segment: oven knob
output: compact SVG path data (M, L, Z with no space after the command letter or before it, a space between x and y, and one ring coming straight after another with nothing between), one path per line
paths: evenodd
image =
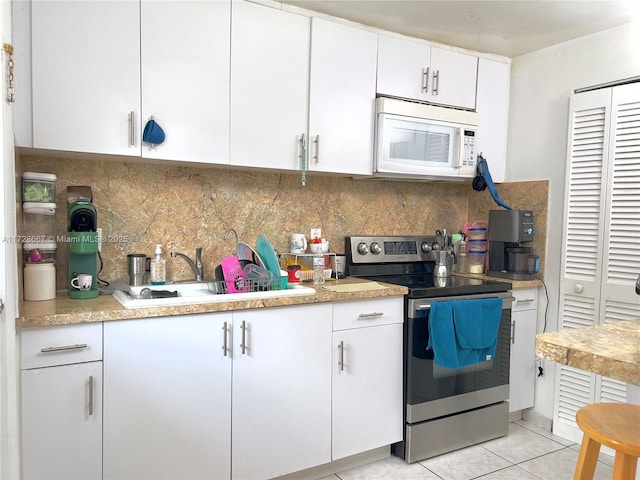
M381 247L377 242L373 242L370 246L370 250L373 255L377 255L381 253L382 252L382 248Z
M421 251L425 253L429 253L432 249L431 245L427 242L423 242L421 245Z
M367 245L363 242L362 242L358 244L357 249L358 253L362 255L366 255L368 252L368 250Z

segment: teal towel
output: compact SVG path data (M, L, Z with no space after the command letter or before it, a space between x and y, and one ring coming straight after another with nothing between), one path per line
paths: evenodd
M429 336L428 347L433 349L435 363L442 367L454 369L492 359L496 352L502 307L502 300L498 298L487 298L487 299L432 302L429 318Z
M442 367L451 368L459 368L457 353L457 347L453 322L453 301L439 302L434 300L431 304L429 316L429 332L427 349L433 349L434 355L434 362Z

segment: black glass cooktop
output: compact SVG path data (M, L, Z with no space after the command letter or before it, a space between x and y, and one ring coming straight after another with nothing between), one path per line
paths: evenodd
M512 287L511 283L459 276L452 275L452 276L441 278L434 277L432 273L420 274L379 275L360 277L381 282L405 286L409 288L408 298L426 298L444 296L453 296L486 293L495 293L508 291Z

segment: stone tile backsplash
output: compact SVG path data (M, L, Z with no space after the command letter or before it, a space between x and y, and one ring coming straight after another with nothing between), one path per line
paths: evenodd
M344 252L344 236L359 234L434 234L436 229L446 228L450 232L458 231L467 220L487 219L489 209L497 208L487 192L474 192L469 182L410 182L309 175L306 187L301 187L300 175L214 167L210 168L142 163L131 161L66 159L30 156L17 159L17 176L26 171L53 173L57 175L55 236L64 236L67 231L66 189L70 184L91 186L98 224L103 230L104 241L102 250L103 268L100 278L109 281L127 277L126 254L142 253L152 256L156 242L162 244L166 255L168 280L189 279L192 273L183 259L169 259L168 251L178 251L193 257L196 247L202 246L205 276L213 277L214 269L222 258L235 253L235 236L222 240L228 230L236 230L239 240L254 246L258 234L265 235L279 254L288 251L290 233L310 234L310 228L321 228L333 252ZM547 180L498 185L501 197L514 207L534 210L537 230L534 245L537 254L544 258L548 188ZM63 289L67 281L67 245L59 242L57 252L57 289Z

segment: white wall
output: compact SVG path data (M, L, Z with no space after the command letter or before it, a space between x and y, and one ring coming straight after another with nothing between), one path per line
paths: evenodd
M600 32L512 59L506 177L508 181L549 179L549 211L545 271L545 277L550 299L546 331L558 330L558 299L563 218L564 186L569 100L571 92L576 89L628 78L640 75L640 22ZM553 415L553 391L555 384L555 369L552 362L543 362L545 375L536 381L536 398L533 413L551 419ZM545 304L543 294L539 309L538 332L542 331L544 321L543 312Z

